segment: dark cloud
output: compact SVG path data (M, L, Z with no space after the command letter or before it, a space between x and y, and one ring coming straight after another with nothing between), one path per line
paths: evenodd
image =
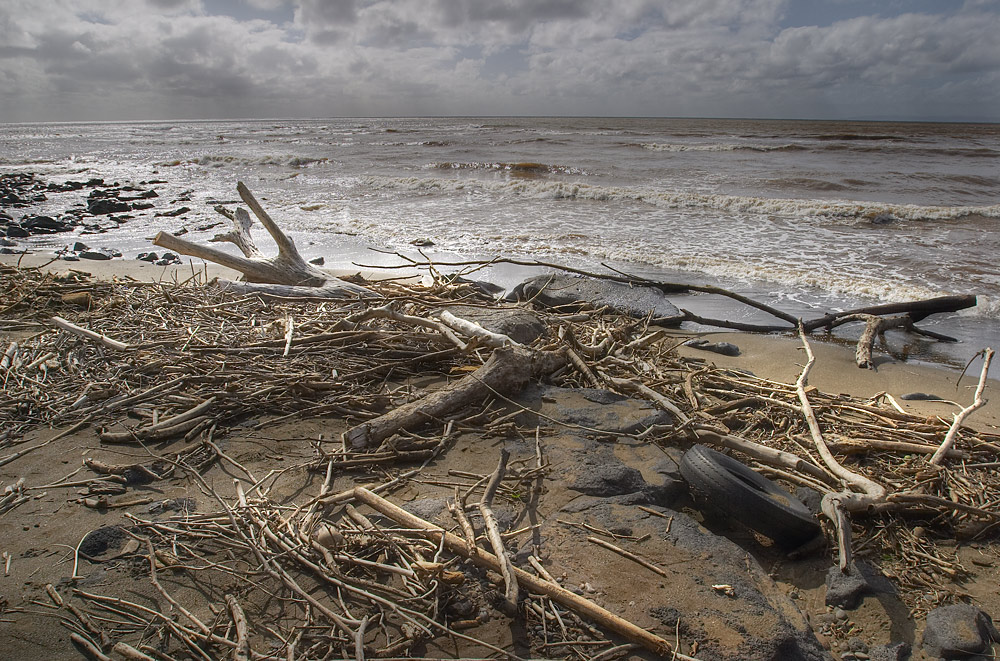
M0 4L0 116L7 120L68 119L88 113L111 113L107 119L168 113L264 115L503 113L818 116L866 116L906 102L905 116L963 114L972 106L1000 118L1000 4L993 0L969 0L963 4L932 0L879 4L879 14L859 0L792 2L788 0L533 0L3 0ZM899 12L897 5L921 10Z

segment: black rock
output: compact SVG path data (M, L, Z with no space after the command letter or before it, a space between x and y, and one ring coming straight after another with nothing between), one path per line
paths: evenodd
M978 608L969 604L957 604L934 609L927 616L922 642L925 653L930 657L962 658L989 652L993 641L1000 641L1000 636L989 615Z
M180 208L169 211L161 212L156 214L156 216L163 217L174 217L182 215L190 211L190 208L185 206L180 207Z
M8 239L0 236L0 247L13 247L18 245L17 242Z
M34 233L46 233L67 231L71 229L71 225L63 221L54 218L50 216L37 215L35 216L27 216L21 219L21 225L29 229Z
M135 211L139 211L154 208L154 204L147 202L136 202L131 204L131 210Z
M870 661L906 661L910 656L912 650L910 644L903 642L898 642L889 644L872 647L867 651Z
M74 243L72 250L75 252L80 252L89 250L90 246L86 245L85 243L78 241Z
M115 213L123 213L131 210L130 204L121 201L115 198L99 198L88 201L88 212L94 215L105 215Z
M320 256L313 259L309 260L309 263L316 265L321 266L325 263L325 261L324 257Z
M6 236L12 238L26 238L31 236L30 231L15 223L10 223L6 229Z
M13 254L26 254L28 251L25 249L20 249L8 247L2 247L0 250L0 254L6 255Z
M78 548L80 553L89 557L94 557L99 556L109 550L113 550L121 547L127 535L123 527L118 525L112 525L98 528L88 533L80 543Z
M741 352L737 345L726 342L713 343L703 339L696 339L683 343L687 346L698 349L712 352L727 356L739 356Z
M679 324L681 313L659 290L649 287L637 286L601 279L554 274L547 274L528 279L516 287L507 298L511 300L529 300L550 307L576 307L609 308L615 312L643 319L651 313L654 319L664 323Z
M538 338L547 335L546 326L538 315L528 310L519 309L487 308L468 306L454 306L446 309L458 317L478 324L488 331L506 335L516 342L523 344L529 344Z
M147 253L143 252L138 254L136 259L142 261L151 262L155 262L161 258L154 252Z
M828 570L826 580L827 590L825 600L826 605L850 610L858 607L864 596L870 591L867 579L853 562L846 573L841 571L839 566L835 565Z
M914 401L940 401L944 399L938 395L920 392L913 392L900 395L900 399Z
M120 257L121 253L112 249L102 248L94 250L87 250L79 253L79 257L82 259L97 260L101 261L106 260L110 260L115 257Z

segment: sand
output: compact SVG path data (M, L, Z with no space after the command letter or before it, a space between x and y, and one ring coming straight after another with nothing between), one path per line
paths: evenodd
M73 555L69 550L93 529L123 521L120 511L99 512L75 504L76 490L56 488L32 492L32 500L0 518L0 545L12 562L0 580L0 605L9 610L0 626L0 639L6 646L7 658L80 658L68 641L68 631L57 624L54 611L36 603L48 601L43 586L51 583L66 597L73 587L93 592L127 594L146 603L156 600L142 568L111 557L81 564L78 580L69 580ZM959 381L959 372L951 368L901 362L877 352L876 370L861 370L854 365L853 348L815 338L810 342L817 359L809 383L822 391L866 398L888 392L907 410L948 420L959 406L968 405L979 376L979 362ZM694 613L706 607L697 594L712 574L726 568L706 560L683 571L687 587L680 589L680 573L670 590L662 580L636 579L634 566L613 556L595 556L580 536L552 526L546 529L546 545L553 550L546 560L565 571L569 581L593 590L596 598L645 627L663 631L662 623L648 615L660 589L672 593L679 611ZM334 438L345 426L331 417L277 423L260 432L233 433L227 440L227 452L256 473L309 460L315 438ZM738 345L740 356L728 357L685 346L678 347L682 355L790 384L798 377L805 356L799 339L785 336L672 331L678 344L690 336ZM847 636L822 634L819 622L830 612L823 602L823 577L829 565L828 555L798 564L786 562L771 549L757 547L753 538L734 530L712 528L754 551L755 557L777 577L781 600L790 596L830 651L837 652ZM140 450L100 445L91 429L72 434L50 446L0 468L0 479L5 487L21 477L31 486L51 484L77 469L82 458L93 456L109 462L136 461ZM42 267L57 273L80 270L100 278L130 278L143 281L182 282L192 276L192 265L160 267L132 260L66 262L35 254L23 256L0 255L0 263ZM871 599L849 617L859 636L872 645L904 640L918 643L920 623L900 617L898 601ZM998 578L996 546L984 544L957 549L968 566L972 555L987 559L963 588L988 612L1000 612L994 588ZM434 467L435 475L457 470L488 473L495 463L496 447L461 440ZM323 476L299 471L285 475L274 485L274 498L291 503L317 492ZM614 447L614 456L654 479L653 463L663 458L644 444L622 443ZM572 474L578 457L607 450L603 444L576 447L580 440L568 436L553 457L558 469ZM210 509L206 496L189 483L161 483L146 491L156 502L192 497ZM1000 424L1000 399L973 413L969 425L994 432ZM766 618L751 621L734 607L725 613L734 623L730 632L735 641L748 628L778 626ZM403 502L448 497L448 491L410 485L392 497ZM198 590L208 590L203 598L219 603L221 586L188 586L170 583L177 596L199 600ZM204 477L222 493L232 492L232 472L215 466ZM557 480L547 496L554 522L557 510L574 500ZM501 646L514 645L511 629L489 627L476 633ZM659 562L690 562L690 557L664 544ZM931 393L956 402L905 401L901 395L916 392ZM193 267L196 272L206 269L209 277L234 277L236 273L214 265ZM31 433L26 443L42 442L60 431L43 429ZM428 649L427 654L454 655L456 650ZM128 510L149 517L149 504ZM691 652L690 641L698 636L690 633L682 651ZM581 524L590 521L585 511L577 517ZM462 654L481 654L482 650L461 649ZM250 604L264 614L268 605ZM650 523L635 523L637 533ZM556 437L545 442L556 446Z

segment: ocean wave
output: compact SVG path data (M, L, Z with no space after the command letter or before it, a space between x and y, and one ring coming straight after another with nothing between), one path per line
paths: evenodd
M579 168L568 166L529 162L439 162L429 166L437 169L458 170L469 170L502 171L521 176L537 176L547 174L564 174L583 175L587 173Z
M742 143L687 144L689 143L626 143L626 147L640 148L651 151L668 152L722 152L745 151L768 152L799 151L807 151L808 147L793 143L778 145L770 145Z
M329 158L321 157L314 158L296 155L269 155L253 156L215 155L206 155L193 159L181 159L156 163L159 167L170 167L182 165L195 165L216 168L235 166L275 166L299 168L307 167L328 162Z
M633 202L674 209L697 208L739 213L799 217L821 217L851 220L872 221L880 216L909 221L950 220L976 215L1000 219L1000 204L988 206L934 206L846 200L779 198L671 191L652 188L603 186L593 184L520 178L502 181L478 181L466 179L367 177L366 184L373 187L418 190L462 191L477 188L498 194L519 195L535 199L578 200L612 202Z

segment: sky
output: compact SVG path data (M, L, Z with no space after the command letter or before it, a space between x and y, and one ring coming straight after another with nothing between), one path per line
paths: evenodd
M8 0L0 0L0 122L371 116L555 115L1000 121L1000 0Z

